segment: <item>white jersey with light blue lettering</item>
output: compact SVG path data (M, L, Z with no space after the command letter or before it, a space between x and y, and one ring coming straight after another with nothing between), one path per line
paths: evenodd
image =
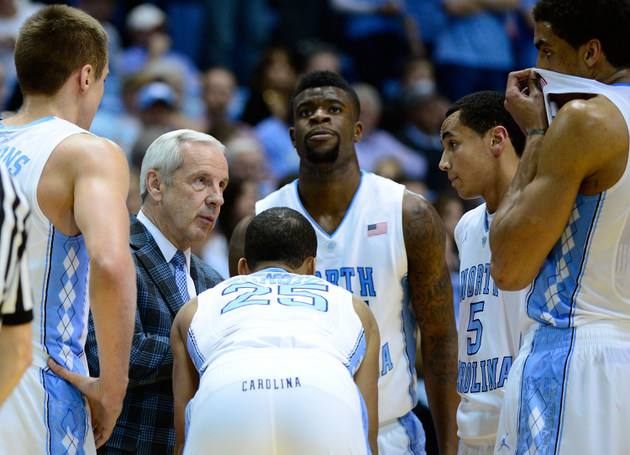
M549 254L535 279L533 292L527 298L528 315L542 324L560 327L577 327L594 321L619 322L630 322L630 163L627 163L622 176L611 188L595 195L578 194L571 217L562 235ZM604 96L616 105L623 116L630 131L630 88L629 84L607 85L591 80L536 69L541 76L540 80L551 122L557 109L550 94L567 93L594 93Z
M199 295L197 309L188 330L187 347L192 360L200 375L199 389L186 408L186 440L184 453L205 453L210 446L220 454L266 453L297 453L301 454L342 453L361 455L369 453L367 411L359 389L353 379L366 353L365 330L354 308L352 293L315 276L289 273L279 268L268 268L245 276L235 276Z
M353 307L352 295L343 289L315 276L292 274L278 268L268 268L249 275L235 276L223 282L199 295L197 310L191 322L188 334L188 351L202 378L207 367L232 354L254 349L262 355L266 349L275 350L285 348L300 350L307 356L310 350L331 357L346 367L350 378L354 376L365 354L366 344L363 326Z
M53 117L46 117L27 125L18 127L0 126L0 158L23 190L31 206L31 215L28 229L27 250L33 302L33 364L2 410L6 413L12 407L25 414L37 435L30 438L39 453L66 451L68 439L83 450L82 444L92 433L81 393L73 386L51 373L46 364L49 356L65 367L79 374L89 375L84 351L89 305L86 298L88 269L88 257L83 236L67 236L56 230L43 213L37 201L37 191L43 169L54 149L68 136L89 132L67 121ZM12 431L9 421L19 423L15 414L6 420L0 415L5 430ZM68 404L62 410L56 400ZM33 421L36 417L41 421L36 426Z
M333 234L329 235L315 222L304 208L298 196L297 180L274 192L256 204L256 213L275 206L287 206L300 212L310 221L316 232L318 241L317 274L330 282L345 288L368 303L375 317L380 331L381 347L379 390L379 420L381 424L403 416L413 409L417 401L415 363L416 354L415 319L411 311L407 280L407 259L402 226L402 205L404 186L368 172L362 171L361 182L341 224Z
M491 254L488 239L489 228L494 214L488 214L485 202L464 214L455 228L454 235L459 252L460 266L460 300L458 343L458 373L457 390L462 398L457 412L458 436L468 445L486 445L494 447L504 389L512 363L518 352L522 331L527 326L525 321L518 322L524 313L524 291L500 291L489 273Z

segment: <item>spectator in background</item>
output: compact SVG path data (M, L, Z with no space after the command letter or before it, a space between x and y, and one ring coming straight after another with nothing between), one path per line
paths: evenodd
M400 76L402 69L404 58L409 55L419 55L423 54L416 21L406 12L405 0L331 0L331 6L334 11L345 15L343 34L348 47L347 51L352 57L355 64L358 80L369 83L374 86L380 91L384 90L385 83Z
M41 3L28 0L2 0L0 3L0 66L4 67L4 82L0 88L0 111L5 110L10 110L17 111L21 104L21 96L17 82L16 70L14 60L14 49L19 30L25 19L43 6Z
M343 69L343 64L341 55L334 45L327 43L317 43L310 48L306 53L302 67L301 74L304 75L313 71L331 71L342 75Z
M256 138L247 136L238 136L226 143L228 151L226 156L230 171L230 178L234 178L246 180L252 180L258 183L261 195L266 195L277 188L278 182L271 177L268 167L265 154L261 144Z
M163 72L165 65L170 72L176 71L180 72L181 83L176 85L181 86L182 94L180 102L182 111L191 117L196 118L202 114L200 72L193 60L185 54L171 48L171 39L166 30L167 22L167 17L163 11L155 5L150 3L143 3L131 9L126 16L126 26L131 44L122 51L120 59L120 69L122 77L132 74L146 71L158 65L158 72ZM173 79L169 83L174 84Z
M448 180L438 168L442 148L440 132L440 127L450 103L446 97L437 92L429 85L415 83L407 88L403 95L405 121L395 134L398 139L423 157L428 164L428 169L426 181L430 191L435 192L450 185Z
M263 146L273 178L280 180L298 173L299 159L295 153L288 132L289 102L297 82L297 67L292 52L282 47L272 47L265 52L256 71L251 95L244 112L242 120L255 126L256 135Z
M519 0L442 0L442 4L448 15L448 21L441 31L437 38L433 55L433 60L438 68L438 79L440 83L440 91L452 100L458 99L467 94L481 90L504 90L508 72L512 70L516 62L514 52L512 39L507 30L507 13L517 12Z
M230 106L234 101L238 82L233 72L229 69L225 67L212 67L205 72L202 77L203 89L203 97L205 105L205 131L225 144L231 139L237 136L244 135L254 135L253 129L248 125L236 119L232 118L229 112Z
M199 125L188 118L181 112L178 95L173 87L165 82L149 82L138 90L135 97L135 106L141 126L131 151L130 161L135 166L140 167L144 153L152 142L164 133L177 129L199 129Z
M207 68L215 66L220 66L228 68L236 74L239 81L243 84L249 84L260 57L269 42L270 16L266 0L203 0L205 9L206 31L205 40L207 52L205 59Z
M403 170L404 179L408 178L421 180L425 178L427 171L427 163L424 157L410 149L388 132L379 128L382 112L382 100L379 92L372 85L362 83L352 85L359 98L361 109L359 120L363 123L363 135L360 141L355 146L360 167L371 172L375 171L376 163L385 158L395 158L400 164Z

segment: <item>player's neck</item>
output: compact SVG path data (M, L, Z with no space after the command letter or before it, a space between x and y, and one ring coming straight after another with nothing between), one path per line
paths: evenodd
M613 73L602 79L601 82L609 85L613 84L622 83L630 83L630 68L624 68L617 70Z
M25 97L23 104L19 111L13 116L2 122L6 125L19 126L26 125L42 118L53 116L67 120L72 122L72 115L62 106L55 101L55 97L40 95L30 95Z
M344 169L338 169L332 172L320 172L301 169L298 183L299 195L303 206L315 221L325 230L333 232L342 220L359 186L361 179L361 174L358 166Z

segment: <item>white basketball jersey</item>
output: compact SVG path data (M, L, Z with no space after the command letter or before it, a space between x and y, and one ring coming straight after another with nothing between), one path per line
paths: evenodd
M315 276L292 274L278 268L269 268L249 275L233 277L198 295L198 306L188 332L188 351L202 378L208 366L246 351L264 353L266 349L273 351L281 349L302 350L304 356L315 355L324 355L335 359L348 369L350 377L354 376L365 354L366 344L363 326L355 311L350 293Z
M403 416L413 409L417 401L415 363L416 354L415 319L411 309L407 281L407 259L402 226L402 205L404 186L363 170L360 184L342 222L332 236L325 232L310 216L301 203L298 193L297 180L271 194L256 204L256 213L272 207L283 206L292 208L303 214L313 225L318 239L317 274L328 281L345 288L365 301L372 310L379 327L381 343L379 390L379 419L381 423Z
M627 163L622 176L612 187L598 194L588 196L578 194L571 217L564 232L549 254L534 281L533 291L527 296L527 314L540 323L561 327L573 327L596 321L604 321L609 323L628 322L630 318L630 164ZM551 94L572 93L590 93L604 96L617 106L630 130L630 88L629 84L607 85L594 81L537 69L551 122L556 111Z
M458 373L457 390L462 398L457 412L458 435L468 445L487 439L489 445L493 445L498 426L500 409L506 383L511 366L518 352L522 330L528 326L526 321L519 322L524 304L524 291L509 292L499 290L489 272L491 255L488 239L488 231L494 214L488 214L485 203L464 214L455 229L454 234L460 257L460 277L458 351Z
M88 371L84 353L84 345L87 332L88 304L85 299L88 264L88 256L82 235L69 237L56 230L42 212L37 199L37 189L43 169L53 151L61 141L74 134L89 133L85 130L67 121L53 117L46 117L25 126L9 127L0 124L0 158L23 190L31 206L31 213L27 245L27 250L34 307L33 342L34 364L46 369L48 355L72 371L86 375Z

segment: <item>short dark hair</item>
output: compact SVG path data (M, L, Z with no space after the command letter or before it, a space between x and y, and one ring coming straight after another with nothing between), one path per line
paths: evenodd
M459 111L460 115L459 120L461 124L481 135L485 133L496 126L505 126L512 144L518 156L521 156L524 149L525 141L525 137L522 131L508 111L504 107L505 96L503 92L493 91L480 91L465 96L454 103L447 111L446 118Z
M18 82L23 94L38 94L53 95L59 90L74 71L86 64L93 65L95 79L100 78L108 62L108 35L102 26L96 19L79 9L65 5L50 5L40 9L24 21L15 46L14 56Z
M303 91L310 88L326 87L330 86L339 88L345 92L352 101L355 108L357 119L360 114L360 102L358 96L355 91L343 77L337 73L329 71L314 71L305 75L300 81L297 88L293 94L290 101L289 124L294 125L294 118L295 100L298 95Z
M288 207L275 207L266 210L254 217L246 229L244 248L244 255L250 270L255 270L262 262L276 262L292 268L299 268L308 257L316 257L317 251L317 237L311 224L302 214Z
M608 61L617 68L625 68L630 66L630 52L628 26L630 22L630 0L539 0L533 10L534 19L537 23L541 21L550 23L553 33L564 40L576 49L591 39L597 39L601 42L602 48Z

